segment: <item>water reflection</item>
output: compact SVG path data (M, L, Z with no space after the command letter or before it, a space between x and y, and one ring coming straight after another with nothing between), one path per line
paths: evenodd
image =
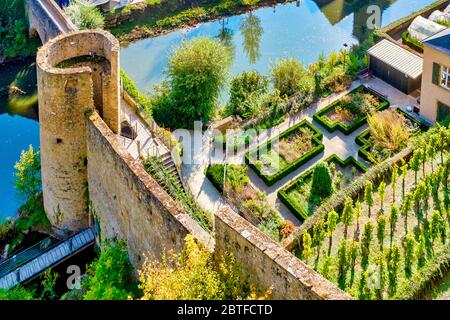
M240 27L240 31L242 35L243 39L242 47L246 54L248 58L250 65L255 64L260 57L260 45L261 37L263 34L263 30L261 24L261 19L255 15L250 11L242 21Z

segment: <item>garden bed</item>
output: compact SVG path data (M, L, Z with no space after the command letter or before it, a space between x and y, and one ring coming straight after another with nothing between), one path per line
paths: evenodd
M269 141L246 154L245 159L246 163L251 167L266 184L270 186L274 184L320 153L324 150L324 146L321 141L323 135L316 127L306 120L303 121L287 130Z
M371 112L384 110L389 107L389 102L371 89L363 85L361 85L350 92L346 95L314 114L313 118L331 133L338 130L347 135L349 135L364 124L367 119L367 115Z
M361 146L358 152L359 156L363 159L369 163L374 164L379 163L393 155L387 153L383 154L376 150L373 146L371 140L370 129L367 129L360 134L356 138L356 143ZM428 130L429 127L422 123L406 112L400 109L396 109L396 111L403 115L410 125L417 128L414 133L415 135Z
M283 203L302 221L309 217L314 211L323 201L325 199L312 199L310 194L313 174L315 167L313 167L278 192L278 196ZM348 185L352 180L366 171L366 168L359 162L352 157L350 157L345 160L340 159L337 155L333 155L324 160L324 161L332 167L331 172L333 180L334 188L338 190Z

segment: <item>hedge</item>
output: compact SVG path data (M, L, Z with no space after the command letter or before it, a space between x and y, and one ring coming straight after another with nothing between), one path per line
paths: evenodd
M323 136L321 131L307 120L304 120L280 134L276 137L249 152L245 156L245 161L269 187L297 169L308 161L324 151L324 146L321 141ZM282 169L271 175L265 175L261 172L261 168L252 161L250 160L250 156L256 153L258 154L263 147L269 151L273 142L278 141L289 136L302 127L307 127L314 132L312 140L316 145L313 149L309 151Z
M205 174L206 176L221 194L223 193L224 165L220 164L210 164L206 169Z
M349 125L345 125L339 122L331 121L326 115L331 111L338 107L341 102L341 98L332 103L321 110L317 112L313 115L313 119L331 133L337 130L341 131L346 135L350 134L360 127L365 123L367 119L367 115L361 116L359 117ZM348 93L347 95L350 95L360 90L363 90L372 94L378 98L381 102L376 111L380 111L388 108L390 104L387 100L371 89L363 85L361 85Z
M366 129L360 134L356 138L356 143L362 147L358 151L358 155L363 159L369 163L375 164L377 162L373 157L370 150L372 146L369 139L370 135L370 129ZM419 127L419 131L415 135L419 134L421 132L428 131L429 127L401 109L396 109L396 111L403 115L406 118L417 125Z
M316 166L314 166L306 171L301 175L286 186L278 191L278 196L281 202L285 204L287 208L299 218L302 222L310 216L306 216L302 215L302 210L298 209L294 203L289 200L288 194L300 181L308 178L312 175L314 170ZM365 173L367 169L364 165L351 156L344 160L340 158L335 154L332 155L323 161L329 163L333 162L340 166L345 167L351 165L357 168L361 173Z

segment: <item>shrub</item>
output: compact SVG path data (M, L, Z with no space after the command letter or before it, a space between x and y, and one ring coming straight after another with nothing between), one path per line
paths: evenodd
M298 60L294 58L288 58L290 59L279 60L272 66L270 71L271 73L274 86L280 93L280 95L290 97L294 95L300 94L306 95L311 93L314 89L314 82L312 77Z
M105 24L104 17L100 11L96 6L89 3L83 0L78 0L74 1L71 1L69 6L65 7L64 11L75 25L80 29L94 29L98 28L103 29Z
M14 167L16 171L15 176L16 176L15 185L16 190L20 198L24 200L27 200L32 197L35 197L37 193L41 191L41 176L40 171L41 167L40 162L40 154L39 150L35 151L31 145L30 145L28 150L21 152L20 160L16 163Z
M156 100L154 115L155 119L162 124L172 128L192 128L194 121L198 121L202 118L205 122L209 119L214 110L215 104L222 88L225 83L230 65L232 61L231 52L223 45L219 41L208 38L197 38L190 41L185 41L178 47L174 51L169 59L169 65L166 71L169 78L165 90L161 91L165 94L159 96L165 99Z
M0 300L36 300L35 295L34 297L34 292L20 286L17 286L9 290L1 289L0 290Z
M390 151L391 153L395 153L401 150L405 146L408 141L410 134L403 116L394 110L385 110L368 117L368 121L371 138L373 144L376 147Z
M230 94L230 101L228 105L229 113L246 118L249 116L253 116L255 109L253 101L256 100L258 103L260 97L268 92L268 87L269 79L259 73L254 71L245 72L233 79L231 83Z
M317 197L321 198L328 197L333 191L333 186L331 173L328 166L326 162L320 162L315 168L313 172L311 192L313 197Z
M211 182L221 193L223 192L224 166L220 164L211 164L211 165L207 167L205 174L206 176Z

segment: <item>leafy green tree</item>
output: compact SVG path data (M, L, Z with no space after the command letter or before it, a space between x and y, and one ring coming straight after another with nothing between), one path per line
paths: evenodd
M438 124L438 134L437 132L438 140L437 138L438 144L438 151L440 152L441 164L445 163L444 162L444 152L446 149L447 148L450 137L449 132L444 126Z
M393 238L395 233L398 220L399 216L398 209L396 205L395 204L391 204L389 219L390 231L390 248L392 248L393 242Z
M40 162L40 153L38 149L36 152L30 144L28 151L23 150L21 153L20 160L16 163L14 167L16 171L15 174L16 179L15 182L15 188L20 198L26 200L34 196L41 191L41 175L40 171L41 167Z
M255 15L250 11L242 21L240 28L241 33L243 38L243 46L244 50L248 57L250 64L254 64L260 57L260 40L263 33L263 29L261 26L261 21L259 17Z
M439 211L438 210L434 210L432 215L431 218L431 242L433 249L434 247L435 240L441 238L441 239L444 245L445 244L446 238L446 224Z
M407 175L408 170L408 166L404 159L402 157L401 162L402 160L402 164L400 168L401 169L402 181L402 197L404 200L405 196L405 186Z
M376 229L377 239L380 247L380 251L383 251L383 247L384 241L386 234L386 219L384 215L382 214L378 216L377 221Z
M434 158L436 154L436 150L437 140L436 142L437 137L434 133L432 136L431 134L429 141L428 140L427 158L430 159L431 168L432 174L434 171Z
M396 183L398 179L398 168L397 164L394 164L393 166L391 180L391 186L392 190L393 198L392 202L394 203L396 198Z
M337 260L338 278L338 282L339 288L345 290L347 283L346 285L346 280L348 268L349 260L347 249L347 244L345 239L342 239L339 245L338 251L337 254Z
M373 193L373 186L371 182L369 181L367 181L365 188L364 194L364 198L366 203L368 207L368 212L369 212L368 216L370 219L371 215L371 209L374 204Z
M358 299L363 300L370 300L372 294L370 288L368 284L368 270L364 270L360 273L360 277L358 283Z
M405 273L408 278L410 277L412 273L412 269L415 258L416 248L416 243L414 235L408 233L405 237L403 241L404 253L404 263Z
M404 223L405 233L406 235L408 232L408 216L410 211L412 207L413 201L413 196L412 194L408 192L404 198L404 200L401 206L401 212L400 212L404 219Z
M311 189L311 196L316 197L323 198L329 196L333 191L332 175L326 162L320 162L315 168L313 172L312 182Z
M320 267L320 274L325 278L329 280L331 280L333 276L333 258L330 256L324 256L322 259Z
M217 101L221 91L226 82L229 68L232 61L232 52L219 41L204 37L200 37L190 41L183 41L181 45L175 49L169 58L169 65L166 71L169 80L157 89L153 99L153 111L155 119L160 124L173 128L192 128L195 121L208 121L213 113Z
M381 212L384 212L384 202L385 196L386 184L383 180L379 185L378 190L378 196L379 196Z
M361 260L362 267L365 271L367 268L369 259L370 251L370 247L373 235L373 226L370 220L365 224L362 237L361 246L361 252L362 262Z
M351 198L350 197L346 197L344 203L344 208L341 216L341 220L344 225L344 238L347 239L348 229L348 227L352 225L354 212L353 211L353 202Z
M423 157L423 150L419 148L415 150L410 160L409 165L410 163L410 168L414 171L415 183L416 187L417 185L417 174L420 169L420 165Z
M90 264L86 272L87 276L83 281L82 286L85 291L84 300L123 300L132 295L135 288L132 278L133 268L128 258L127 248L124 242L108 242L103 244L102 251L99 258Z
M249 100L258 100L264 95L268 93L269 78L255 71L248 71L250 72L245 72L236 77L231 81L230 96L230 100L228 106L229 111L228 112L234 115L238 115L244 118L251 116L256 110L252 108L253 103L248 103Z
M55 287L57 279L58 279L59 275L58 273L54 272L49 268L41 275L42 279L41 284L43 289L42 290L40 299L45 300L53 300L57 299L57 295L55 291Z
M360 222L362 215L362 213L361 204L359 200L360 199L358 199L355 204L354 211L357 224L356 231L357 229L358 239L359 241L359 238Z
M295 95L299 93L303 93L306 91L311 92L314 90L313 81L312 77L307 71L301 62L294 58L285 59L279 60L272 66L270 71L271 73L274 86L279 91L281 96L285 96L290 97Z
M415 212L417 220L417 227L419 230L420 226L420 221L422 217L421 203L422 197L423 181L421 181L418 185L414 191L413 195L414 199Z
M417 249L417 256L418 262L417 264L419 269L425 266L426 260L426 249L425 238L423 234L423 231L419 230L420 234L419 235Z
M313 227L313 236L312 243L316 248L316 255L317 253L315 265L317 270L320 255L321 248L325 235L324 224L322 220L319 220Z
M376 297L379 301L383 299L383 294L385 290L386 275L385 274L386 266L385 255L383 251L378 252L374 257L374 261L378 268L378 283L376 287L375 292Z
M333 238L333 234L336 228L339 217L335 210L331 210L333 211L330 211L327 217L326 227L326 231L327 235L329 238L328 252L328 256L331 256L332 242Z
M302 258L307 264L309 259L312 255L312 240L310 235L309 232L305 231L304 231L302 239Z
M353 287L355 272L356 263L359 255L360 246L359 242L356 241L352 239L349 240L348 251L348 256L350 268L350 276L349 287Z
M396 244L392 246L388 255L388 264L387 262L388 270L388 293L390 297L394 296L397 290L398 282L398 273L400 265L400 250L397 244Z
M100 10L95 6L84 0L78 0L74 1L71 1L69 6L65 7L64 11L74 24L80 29L96 29L98 28L103 29L105 25L105 19L103 15Z
M0 300L36 300L34 291L25 288L21 286L17 286L8 290L2 289L0 289Z

